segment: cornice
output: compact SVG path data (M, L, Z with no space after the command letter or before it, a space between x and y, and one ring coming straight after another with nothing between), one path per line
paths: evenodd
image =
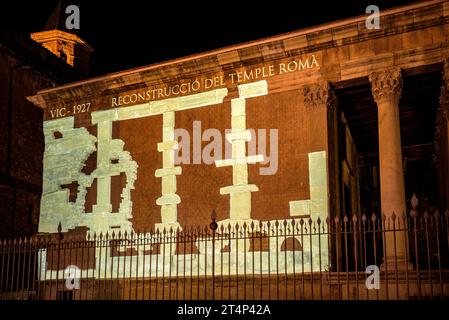
M272 61L311 54L330 48L339 47L411 31L414 31L449 22L449 0L432 0L381 11L380 15L381 25L387 26L379 30L368 30L365 25L366 15L334 22L281 35L219 49L190 56L93 78L54 88L42 90L28 99L38 106L44 108L59 101L79 98L80 94L84 97L94 97L113 92L117 94L136 88L167 83L168 80L179 81L183 79L191 79L201 75L217 73L253 65L267 63Z

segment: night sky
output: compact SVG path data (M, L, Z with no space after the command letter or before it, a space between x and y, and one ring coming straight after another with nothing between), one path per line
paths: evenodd
M283 1L279 0L269 1L212 1L205 2L193 1L142 0L110 1L71 1L79 6L81 19L80 36L92 45L95 50L91 62L92 67L91 75L99 75L176 58L239 43L258 39L346 18L365 14L366 7L371 4L377 5L380 10L416 1L406 0L391 0L351 1L347 0L323 1ZM58 0L41 0L37 1L13 1L6 6L6 0L0 4L0 27L17 32L32 32L42 30Z

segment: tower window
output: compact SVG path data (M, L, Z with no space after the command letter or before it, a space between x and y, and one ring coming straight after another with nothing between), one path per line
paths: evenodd
M67 62L67 56L65 52L61 51L59 53L60 58L64 61Z

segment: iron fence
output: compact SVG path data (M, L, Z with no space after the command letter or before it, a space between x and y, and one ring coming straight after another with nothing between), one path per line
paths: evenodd
M419 212L415 204L409 214L387 216L367 215L339 218L301 217L294 219L267 221L228 221L216 222L214 216L210 225L200 228L173 228L159 229L152 232L124 232L88 235L83 239L65 237L61 234L0 241L0 299L74 299L79 300L102 299L258 299L441 299L449 296L449 210L441 215L437 210Z

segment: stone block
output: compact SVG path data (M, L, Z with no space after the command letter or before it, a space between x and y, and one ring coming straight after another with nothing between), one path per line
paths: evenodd
M270 43L261 45L261 49L260 49L265 60L269 61L270 60L276 59L280 59L285 56L284 48L283 47L282 42L277 41Z
M358 36L359 33L357 24L352 24L348 25L339 26L332 28L332 39L338 43L341 40Z
M308 33L307 36L308 45L311 46L321 45L326 43L330 43L333 41L332 30L330 29L323 29L325 30L315 31L317 32Z
M288 51L300 49L308 46L308 43L306 35L299 35L297 36L296 36L286 39L283 40L283 45L286 51Z
M217 55L217 58L220 64L220 65L224 65L229 64L240 62L240 57L237 50L233 50L231 51L225 52Z
M354 60L360 58L365 58L369 56L373 56L375 53L375 48L373 40L367 40L361 42L355 43L349 46L349 56L350 60Z

